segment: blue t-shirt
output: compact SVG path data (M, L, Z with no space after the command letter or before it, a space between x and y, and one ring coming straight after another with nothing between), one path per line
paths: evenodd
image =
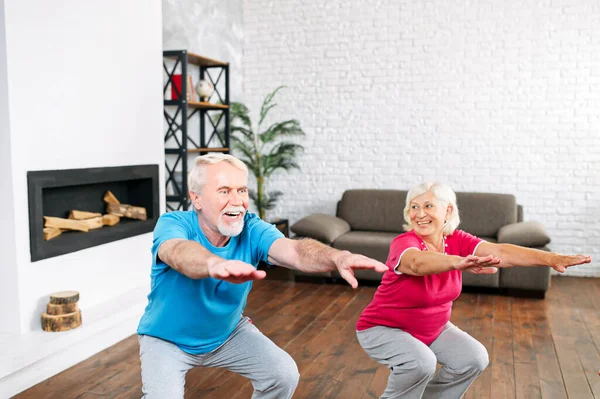
M192 211L176 211L163 214L159 219L155 228L152 250L153 262L151 273L151 290L148 296L148 304L138 326L137 334L149 335L172 342L185 352L193 354L207 353L217 348L226 341L235 328L241 317L246 304L247 296L252 286L252 281L241 284L236 284L212 278L192 279L180 273L163 262L158 257L158 248L165 241L176 238L196 241L214 254L228 260L240 260L256 266L260 260L266 261L269 249L275 240L284 236L275 226L263 221L254 214L247 213L244 220L244 227L240 235L231 238L225 247L215 247L210 243L201 230L196 213Z

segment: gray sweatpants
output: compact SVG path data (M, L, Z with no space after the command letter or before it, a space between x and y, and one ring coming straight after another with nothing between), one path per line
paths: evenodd
M272 399L291 398L299 381L299 372L296 364L290 355L276 345L252 324L247 317L243 317L225 343L213 351L205 354L197 355L186 353L170 342L146 335L139 335L140 353L144 399L179 399L184 397L185 375L192 367L219 367L238 373L251 380L255 391L251 398Z
M388 384L380 399L408 399L429 398L457 399L462 397L476 377L486 368L489 362L488 353L484 346L468 334L452 324L448 322L443 331L429 347L411 335L399 329L380 326L357 332L359 342L368 355L378 362L387 366L390 370ZM436 364L439 362L442 366L436 374Z

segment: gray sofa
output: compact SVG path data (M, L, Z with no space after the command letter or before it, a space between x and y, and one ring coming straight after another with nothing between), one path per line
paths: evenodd
M369 189L363 190L346 190L338 203L336 216L321 214L314 214L301 219L290 228L297 237L311 237L335 248L365 255L383 262L386 261L390 244L394 237L404 232L403 210L405 205L406 191ZM523 222L523 208L517 204L514 195L504 194L457 192L457 201L461 222L458 228L490 242L509 243L548 251L550 239L541 225L535 222ZM476 275L469 273L463 273L463 287L486 287L512 294L529 293L542 298L550 285L550 267L518 267L504 269L493 275ZM356 274L358 279L380 281L381 275L375 272L358 270ZM321 273L320 277L339 278L337 272Z

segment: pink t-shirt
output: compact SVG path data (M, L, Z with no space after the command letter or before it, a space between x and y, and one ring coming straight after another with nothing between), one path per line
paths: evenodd
M453 301L459 296L462 286L462 271L451 271L424 276L414 276L406 274L397 274L394 270L399 264L402 256L407 249L414 248L424 251L428 250L425 243L413 230L396 237L391 243L390 250L386 264L389 269L384 275L371 303L365 308L358 320L356 328L360 331L377 326L383 326L400 329L412 335L427 345L431 344L439 335L450 318ZM445 254L465 257L474 253L477 246L482 240L470 234L460 230L455 230L451 235L444 237Z

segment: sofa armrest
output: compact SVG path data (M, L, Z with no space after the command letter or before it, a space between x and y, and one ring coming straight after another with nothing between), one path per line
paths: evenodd
M501 228L498 233L498 243L506 243L518 245L526 247L542 247L548 244L551 240L544 228L540 223L532 221L520 222L506 225Z
M336 239L350 230L350 225L344 220L334 216L323 214L313 214L303 218L290 227L291 231L300 236L314 238L326 244L331 245Z

